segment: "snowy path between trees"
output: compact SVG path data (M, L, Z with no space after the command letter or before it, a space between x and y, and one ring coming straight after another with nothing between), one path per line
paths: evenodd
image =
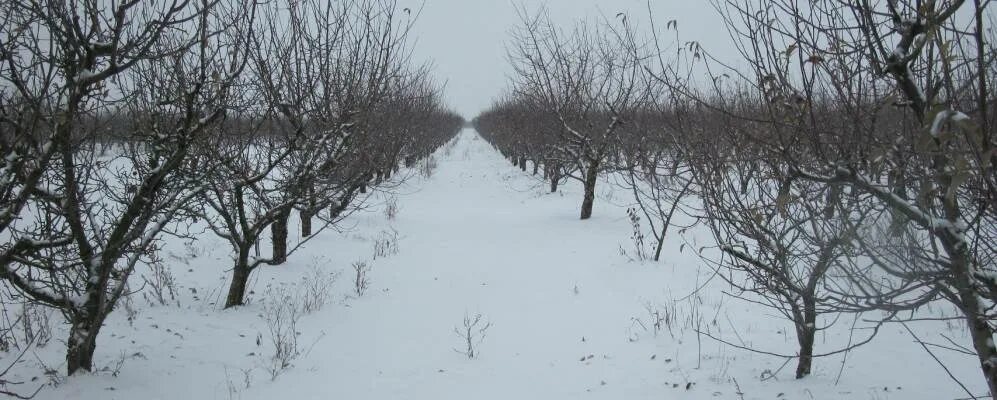
M873 344L849 354L838 385L834 384L841 365L841 356L815 360L814 375L801 381L792 380L793 362L771 379L761 379L779 368L785 360L735 349L694 333L697 327L729 340L769 351L792 353L795 339L787 324L769 310L724 296L722 284L694 253L709 236L694 230L668 239L661 263L630 262L619 249L631 249L626 192L602 181L592 220L577 220L580 188L570 183L558 194L545 193L545 185L510 165L472 130L465 130L452 150L438 152L439 168L431 178L414 177L398 190L399 216L390 222L377 207L349 218L347 232L324 232L283 266L257 270L251 304L223 312L215 303L224 287L230 262L226 247L208 234L191 248L171 242L169 262L178 281L178 305L152 306L138 295L132 301L134 314L121 307L113 314L98 343L96 364L108 368L91 376L72 377L38 395L42 399L670 399L942 399L966 396L899 326L887 326ZM300 356L274 380L264 369L272 349L262 306L267 287L287 287L307 276L310 267L342 272L330 290L332 300L322 309L302 317L297 327ZM465 345L453 331L467 315L479 314L490 324L473 360L455 351ZM972 360L941 352L953 371L978 394L984 391ZM361 259L371 264L369 292L359 298L351 294L354 276L350 265ZM373 259L373 240L392 229L398 231L398 254ZM849 318L818 339L818 353L848 341ZM934 323L919 325L933 341L941 333L965 341L963 330ZM60 369L61 346L55 342L38 351L38 360ZM28 360L17 372L25 381L38 374L36 360ZM663 318L656 332L653 311ZM699 295L689 294L708 281Z

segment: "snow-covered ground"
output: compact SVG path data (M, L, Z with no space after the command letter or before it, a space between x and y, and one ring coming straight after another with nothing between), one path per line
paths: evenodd
M767 309L724 295L725 287L695 252L709 241L703 230L671 233L660 262L632 262L619 250L632 248L626 211L627 193L603 182L592 220L577 220L581 187L570 183L558 194L546 194L544 185L509 164L472 130L465 130L454 147L438 154L439 168L430 179L414 178L398 189L399 215L389 221L378 206L349 218L343 232L325 231L283 266L262 268L255 273L250 305L232 310L220 310L231 264L227 246L208 233L190 246L172 242L166 260L178 282L179 294L171 306L153 306L139 295L133 296L131 312L120 306L100 335L95 363L102 372L69 378L41 375L40 363L64 373L63 346L55 341L27 356L11 379L28 381L25 388L55 379L62 383L42 390L39 399L583 399L949 399L969 397L901 326L886 325L872 343L849 353L815 360L813 376L794 381L794 362L771 356L747 352L696 334L697 329L747 347L792 355L796 342L790 325ZM297 324L299 356L275 378L271 377L273 347L263 307L279 294L303 293L301 283L321 282L315 275L336 276L327 306L303 316ZM934 350L975 395L985 393L984 382L972 358ZM490 325L476 347L479 354L472 360L459 352L465 345L453 330L478 313ZM851 315L817 338L818 354L863 337L860 329L850 339ZM924 340L943 341L941 334L967 344L961 324L911 323ZM356 260L371 264L369 291L361 298L352 293ZM374 257L376 243L397 233L397 254ZM55 330L56 341L66 335L61 327Z

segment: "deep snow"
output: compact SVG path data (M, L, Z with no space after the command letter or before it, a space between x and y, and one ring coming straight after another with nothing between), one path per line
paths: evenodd
M180 285L178 305L154 306L134 296L134 322L122 306L111 317L98 342L96 365L107 370L75 378L56 377L62 384L42 390L38 399L467 399L875 399L948 399L968 397L900 326L887 325L873 343L849 353L837 385L841 355L815 360L813 377L793 380L793 360L769 380L785 360L729 347L694 333L697 327L727 340L774 352L793 353L795 341L789 325L770 310L723 295L724 286L695 252L710 241L703 230L670 233L661 262L633 262L619 252L632 247L626 211L628 193L603 180L592 220L577 220L581 188L571 183L556 194L545 193L545 185L510 165L472 130L464 130L453 148L438 153L439 169L429 180L415 176L398 189L399 215L390 222L377 205L348 219L343 232L325 231L285 265L256 271L250 305L232 310L220 310L230 266L228 247L208 233L190 247L170 242L167 260ZM328 274L339 272L328 306L303 317L298 327L301 356L273 381L264 368L272 351L261 315L267 287L289 287L307 276L313 265ZM41 362L64 373L62 345L55 341L25 358L12 380L38 378L22 387L30 388L50 379L39 372ZM467 314L479 313L492 325L479 345L479 357L471 360L454 350L463 344L453 331ZM936 350L952 371L978 395L986 390L972 358ZM968 343L960 323L911 323L924 340L941 341L941 334ZM360 259L372 264L369 293L359 299L352 295L352 263ZM817 339L818 354L848 341L850 315ZM399 233L398 254L373 259L373 240L394 228ZM656 334L648 308L668 317ZM57 340L66 334L61 327L55 331Z

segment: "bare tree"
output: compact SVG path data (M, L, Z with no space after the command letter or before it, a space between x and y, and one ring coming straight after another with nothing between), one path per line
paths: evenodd
M774 0L753 1L727 0L715 2L749 71L728 68L703 53L713 68L705 86L712 96L704 96L691 83L667 77L669 68L661 68L659 79L698 103L752 126L736 145L749 148L761 158L778 162L767 171L779 171L779 179L826 194L826 207L809 211L809 221L833 221L850 233L859 257L848 257L838 264L841 279L831 280L824 288L831 298L850 308L887 310L887 320L896 320L897 311L914 309L938 299L952 303L961 312L992 396L997 396L997 349L993 346L995 293L993 256L997 240L994 229L995 182L992 92L987 89L995 74L990 31L985 30L987 2L965 0L857 2ZM775 197L775 205L798 201L798 194ZM739 107L745 101L755 107Z
M713 157L695 168L707 219L720 248L726 256L717 262L718 267L729 270L717 274L739 290L732 295L776 309L794 325L798 344L796 378L802 378L810 374L813 359L816 334L834 323L836 314L854 310L837 302L828 289L830 276L841 263L847 263L853 247L854 226L840 220L819 218L824 209L841 207L828 201L839 202L844 201L830 194L834 188L794 179L778 166L751 157L747 151L731 157ZM874 329L867 339L849 345L845 350L870 342L878 329ZM864 218L857 209L854 218ZM843 349L822 354L836 354Z
M627 35L633 30L614 30L612 21L602 21L592 24L580 23L567 33L553 25L544 11L532 16L520 10L522 25L514 32L509 57L515 71L514 93L557 119L560 126L554 131L537 132L558 135L553 145L544 147L558 154L560 172L583 183L584 195L581 210L581 219L590 219L595 196L595 187L600 172L609 168L609 158L615 156L614 137L629 116L649 102L652 86L644 79L642 61L624 46L636 41ZM520 139L526 138L530 134L518 133ZM519 161L525 171L525 157ZM514 142L523 147L521 140ZM624 17L620 23L627 24Z
M652 258L655 262L660 259L669 228L673 227L676 213L691 214L695 205L689 201L699 190L692 170L697 158L693 150L698 148L693 137L700 132L699 117L704 113L693 104L679 100L676 96L661 95L656 101L654 107L631 118L631 123L622 129L618 137L617 150L619 154L615 167L617 184L631 193L639 215L645 218L655 241Z
M279 265L313 236L358 208L370 186L385 182L386 175L397 166L404 148L414 140L434 138L408 120L389 125L393 112L437 122L438 98L425 80L425 71L411 69L408 62L407 37L412 21L401 18L395 1L365 0L339 3L301 2L287 8L275 5L266 9L252 53L252 75L248 77L238 117L223 126L215 142L203 155L204 159L219 160L219 168L214 168L201 212L213 231L230 243L235 253L233 275L225 307L242 305L250 273L262 265ZM301 210L304 239L288 247L288 218L295 208ZM259 252L258 244L270 227L272 250L269 254ZM454 128L438 133L452 137ZM316 217L321 221L316 230L311 221ZM324 217L318 211L329 209Z
M213 2L177 1L153 6L126 1L109 8L93 3L75 5L34 2L11 4L4 14L11 18L2 53L7 65L3 77L15 92L4 96L17 101L4 103L4 123L11 124L15 134L5 138L4 152L18 163L5 181L5 192L9 195L2 229L13 238L0 259L4 279L27 296L62 311L71 324L67 356L68 373L91 369L96 339L104 320L127 290L127 280L137 263L155 250L156 239L195 191L188 190L184 168L192 143L224 113L219 100L225 96L230 75L239 74L235 53L223 53L216 35L247 15L242 7L237 12ZM110 159L82 146L95 139L110 113L135 113L140 104L155 104L143 110L150 118L170 125L140 126L141 118L130 127L135 145ZM154 68L163 73L157 87L141 87L142 71ZM140 71L123 79L126 70ZM111 107L119 98L124 107ZM81 16L73 19L63 18L70 14Z

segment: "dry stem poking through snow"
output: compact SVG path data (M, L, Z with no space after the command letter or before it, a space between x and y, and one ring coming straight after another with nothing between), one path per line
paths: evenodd
M453 349L457 352L462 354L471 359L478 357L480 353L480 344L484 339L486 335L486 331L492 326L491 322L484 321L481 314L477 313L472 316L469 314L465 314L462 326L456 326L454 329L454 334L461 338L463 343L463 349Z

